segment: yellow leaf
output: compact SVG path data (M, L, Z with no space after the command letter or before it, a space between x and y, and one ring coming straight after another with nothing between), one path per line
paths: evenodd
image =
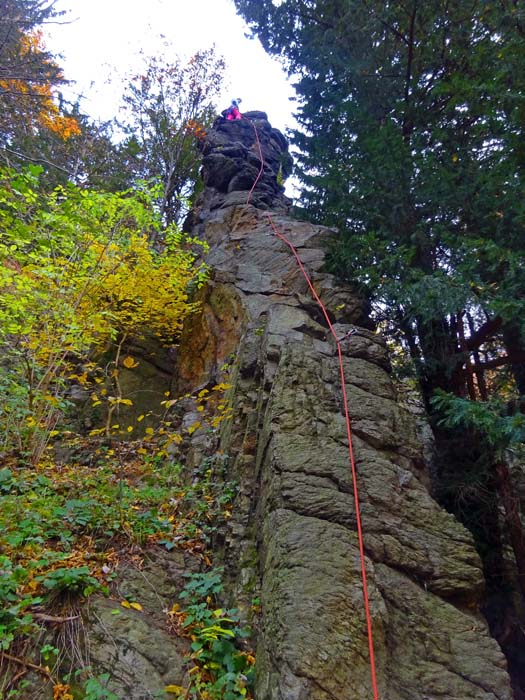
M126 600L122 600L121 602L121 606L128 609L134 609L140 611L144 610L143 609L139 602L130 602Z
M177 694L181 694L186 691L183 687L175 685L169 685L164 688L165 692L170 693Z
M129 356L127 356L122 362L122 363L125 367L129 369L137 367L139 364L133 357Z
M117 402L118 403L123 405L132 406L133 404L132 400L128 399L118 399Z
M73 695L69 692L70 686L66 684L57 683L53 687L53 700L73 700Z
M137 421L137 422L141 422L144 418L145 416L146 415L142 414L138 416Z
M127 431L128 433L132 432L134 428L133 429L133 425L132 427L131 425L127 427Z
M150 427L147 427L145 431L146 435L151 436L154 434L154 429Z
M191 435L199 428L201 424L200 421L195 421L187 430L188 434Z

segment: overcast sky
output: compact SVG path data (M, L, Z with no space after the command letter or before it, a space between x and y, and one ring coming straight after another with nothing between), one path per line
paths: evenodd
M294 92L279 64L267 56L257 40L250 40L245 37L247 30L244 22L236 15L233 0L58 0L55 8L68 11L62 23L48 26L46 43L49 50L62 56L60 62L68 79L76 81L73 90L86 96L82 103L82 109L95 119L108 119L116 116L125 75L139 71L141 50L147 55L165 55L168 60L172 51L186 58L199 49L209 48L214 43L227 62L227 85L221 97L220 109L226 108L233 97L241 97L243 111L258 109L267 112L272 125L282 130L292 125L291 112L294 104L289 101Z

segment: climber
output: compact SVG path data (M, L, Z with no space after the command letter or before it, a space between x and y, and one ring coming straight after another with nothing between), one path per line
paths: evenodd
M242 119L242 116L239 110L239 104L243 101L239 98L232 100L230 107L222 112L222 115L227 121L238 120Z

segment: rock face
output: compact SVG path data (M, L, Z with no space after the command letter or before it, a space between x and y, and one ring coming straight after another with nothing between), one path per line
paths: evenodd
M323 270L325 249L337 232L288 218L287 201L277 179L290 168L285 141L260 112L252 112L243 121L220 123L211 131L204 146L204 190L187 225L209 243L213 278L204 292L202 313L191 320L179 349L178 376L185 390L219 379L225 363L230 367L232 419L222 430L221 448L230 458L230 477L240 483L240 494L221 545L238 604L248 606L255 595L261 598L261 612L257 627L257 700L369 700L373 697L352 486L336 344L291 251L274 233L277 228L295 247L340 336L355 329L342 346L357 472L380 700L511 700L512 694L503 655L476 609L484 586L481 565L469 533L430 497L429 479L412 415L398 401L389 373L388 353L381 337L372 330L361 301ZM264 168L247 206L247 196L260 170L259 142L264 155Z

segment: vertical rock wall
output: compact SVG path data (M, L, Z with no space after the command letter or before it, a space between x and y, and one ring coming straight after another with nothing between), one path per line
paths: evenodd
M344 361L358 475L380 700L512 700L504 658L476 607L484 586L481 565L469 533L431 498L424 463L411 416L396 400L385 343L372 329L359 300L323 270L324 249L336 232L291 219L278 177L290 167L283 135L271 128L264 113L253 112L240 122L219 123L211 132L204 147L204 190L189 221L192 231L208 241L213 278L204 293L202 314L192 319L180 348L178 370L184 388L193 388L218 379L225 361L231 363L233 419L223 430L221 447L230 459L230 477L239 480L240 491L222 549L240 604L260 594L261 612L257 632L257 700L371 700L372 693L353 494L336 346L289 249L275 235L266 212L271 209L274 224L294 244L341 336L352 327L358 331L344 343ZM254 127L264 150L264 170L248 206L244 203L260 167Z

